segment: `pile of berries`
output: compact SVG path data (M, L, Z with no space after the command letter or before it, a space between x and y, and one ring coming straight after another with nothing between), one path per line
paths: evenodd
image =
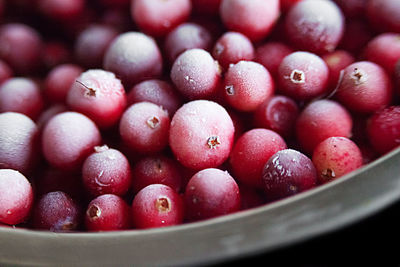
M207 219L271 203L337 179L397 148L400 144L400 0L49 0L0 0L0 225L63 232L139 229L174 225Z

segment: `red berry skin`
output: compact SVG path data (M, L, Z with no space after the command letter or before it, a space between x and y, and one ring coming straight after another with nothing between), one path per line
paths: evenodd
M278 69L280 64L285 57L295 51L283 42L268 42L256 48L255 57L255 61L263 65L270 73L275 79L278 74Z
M355 62L355 60L354 56L350 53L344 50L335 50L335 51L323 55L322 58L325 62L329 70L329 88L333 90L336 86L338 82L340 77L341 71L349 65Z
M0 169L0 223L11 225L15 225L23 222L29 217L33 204L34 195L31 184L29 182L26 177L19 172L15 170L9 169Z
M36 120L42 110L44 106L44 102L42 93L37 83L30 79L26 78L19 78L11 78L6 81L0 85L0 112L16 112L24 114L30 117L31 119Z
M68 232L72 231L77 230L81 222L81 213L80 208L75 202L72 198L65 193L61 191L57 191L53 192L50 192L42 196L36 203L33 209L32 224L33 228L37 229L48 230L54 232Z
M367 125L367 133L368 139L375 151L382 155L396 148L400 145L400 106L390 106L373 114L369 119Z
M166 185L158 184L153 184L144 188L136 194L131 207L134 227L139 229L161 227L176 225L183 223L184 213L184 209L182 197L174 190Z
M285 12L289 11L292 7L293 6L297 3L303 0L282 0L280 1L281 3L281 8L283 12Z
M312 159L318 175L318 181L320 184L328 182L338 178L359 168L363 165L363 156L358 146L351 140L345 137L329 137L317 145L313 152Z
M39 10L42 14L54 20L63 21L73 20L83 13L85 6L85 0L38 0L37 2Z
M196 100L187 103L180 108L175 114L172 119L169 135L169 144L177 160L186 167L197 170L218 167L227 159L232 148L234 137L234 126L232 120L226 110L220 105L214 102L206 100Z
M299 108L296 102L292 99L288 97L279 95L274 95L268 99L262 104L258 107L253 116L254 125L259 128L266 128L274 131L286 139L290 139L294 135L294 131L295 123L300 112Z
M3 113L0 113L0 169L4 168L17 170L26 175L30 173L37 164L40 157L38 142L39 136L39 131L35 123L27 116L19 113L11 112L7 112Z
M240 32L247 36L251 41L259 41L268 36L279 16L280 12L279 13L280 5L279 0L255 0L251 1L243 0L222 0L220 7L220 16L224 25L231 31L235 31Z
M63 112L56 115L48 121L43 130L42 135L42 148L43 154L47 161L54 167L66 170L75 170L81 167L81 165L85 159L91 152L94 147L100 144L101 140L100 132L94 122L82 114L75 112Z
M89 70L81 74L72 85L67 96L67 103L70 108L87 116L95 122L102 129L111 127L117 124L125 109L127 101L127 99L124 88L120 80L116 78L114 74L110 72L98 69L94 70Z
M95 152L88 156L84 162L82 168L82 175L83 183L87 191L93 196L98 196L104 194L113 194L121 196L125 195L131 186L131 169L127 158L119 150L109 148L105 145L103 146L96 146L94 149Z
M130 150L143 154L150 154L159 152L165 148L168 144L168 134L170 126L170 119L167 112L155 104L148 102L139 102L129 107L124 113L120 121L119 130L122 141L128 146Z
M336 93L337 100L349 109L358 113L372 113L389 105L392 99L392 85L389 77L383 68L373 62L365 61L360 61L352 64L345 68L343 74L342 78L339 82Z
M224 81L224 96L229 105L236 109L236 110L248 112L254 111L267 99L274 94L274 82L268 71L261 64L251 61L240 61L229 68L225 74Z
M144 32L155 37L163 37L174 28L188 19L192 8L190 0L174 0L170 1L156 0L131 0L131 14L132 18L138 27Z
M220 80L220 75L221 71L219 66L208 52L202 49L196 49L187 50L179 55L173 64L171 69L170 76L172 81L180 93L181 93L187 98L193 100L203 98L207 98L216 94Z
M154 39L140 32L126 32L121 34L115 38L105 53L103 64L104 69L114 73L123 83L126 88L130 88L138 82L152 78L157 78L162 74L163 62L160 50Z
M291 196L310 189L317 185L317 172L311 160L305 155L298 151L291 149L285 149L278 152L271 157L265 165L263 172L264 191L266 197L269 201L276 200Z
M70 88L79 76L84 70L79 66L74 64L62 64L55 67L49 71L44 82L44 93L47 99L53 103L66 103L66 99Z
M256 128L246 132L236 141L231 153L229 161L234 177L243 184L251 187L262 188L262 171L265 164L274 153L287 148L285 141L280 135L273 131L266 129Z
M346 18L350 18L361 17L365 15L366 8L368 0L333 0L336 2L343 12Z
M110 194L104 194L93 199L89 204L86 210L84 222L85 226L88 231L110 231L125 230L131 228L131 214L129 205L120 197L116 195Z
M238 32L226 32L217 40L214 46L212 53L213 56L224 69L228 69L230 64L235 64L243 59L248 61L253 60L254 56L254 48L252 42L245 35Z
M192 0L193 8L193 12L201 14L216 15L218 15L220 6L222 0Z
M393 32L400 33L400 2L395 0L368 0L366 8L366 15L371 25L380 30L385 32Z
M299 49L309 51L314 53L321 54L328 52L332 52L338 45L342 37L344 30L344 17L338 6L333 1L317 0L304 0L306 1L301 1L292 7L285 18L285 31L291 45L295 46Z
M311 155L315 147L321 142L327 138L332 136L345 137L349 138L351 134L353 122L350 114L342 105L335 101L329 100L319 100L312 102L303 109L298 118L296 124L296 138L304 152Z
M141 159L135 163L132 169L132 175L134 178L132 181L132 185L134 192L138 192L145 187L151 184L162 184L166 185L170 187L179 193L182 187L182 177L178 163L174 160L168 157L164 156L149 156Z
M290 54L283 59L278 69L278 81L280 90L282 94L289 96L298 101L306 101L324 94L327 90L329 75L329 70L322 58L310 52L298 51Z
M49 41L44 44L44 45L42 57L44 67L48 70L54 68L59 65L65 64L72 61L72 53L66 44L65 44L60 41Z
M383 33L378 35L371 40L370 40L365 49L364 54L366 60L376 63L385 69L387 73L391 76L394 72L396 63L400 58L400 33Z
M212 168L207 169L203 169L192 176L188 183L184 194L185 212L185 217L190 221L196 221L211 218L239 211L241 206L239 186L228 172Z
M5 62L2 60L0 60L0 85L5 81L13 76L13 72L9 65Z

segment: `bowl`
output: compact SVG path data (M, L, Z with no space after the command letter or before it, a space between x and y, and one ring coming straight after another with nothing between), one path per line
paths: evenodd
M214 264L241 257L265 253L290 245L296 244L339 229L371 216L398 200L400 196L400 147L367 165L339 179L297 195L259 207L212 219L175 226L145 230L136 230L94 233L56 233L16 228L0 227L0 266L55 266L61 264L68 266L155 266L180 266Z

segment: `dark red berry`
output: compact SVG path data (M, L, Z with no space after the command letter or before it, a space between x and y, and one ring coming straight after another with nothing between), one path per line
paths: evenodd
M9 65L5 62L2 60L0 60L0 85L5 81L13 76L13 72Z
M52 19L61 21L70 20L76 18L83 13L85 6L85 0L38 0L37 2L39 10L42 14Z
M400 33L400 2L396 0L368 0L366 8L367 17L372 25L376 28L382 31L394 32Z
M341 71L351 64L354 63L355 59L353 55L350 53L344 50L335 50L335 51L323 55L322 58L325 62L329 70L329 87L330 89L334 89L336 87L339 80L340 79Z
M268 42L256 48L255 57L255 61L263 65L271 74L275 78L277 78L279 65L286 56L294 52L292 48L291 48L286 44L282 42Z

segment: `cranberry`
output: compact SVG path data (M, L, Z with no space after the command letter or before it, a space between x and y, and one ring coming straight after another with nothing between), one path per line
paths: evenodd
M132 169L132 175L134 178L132 181L134 192L138 192L145 187L151 184L163 184L168 186L175 190L176 192L180 192L182 187L182 177L179 166L176 161L168 157L164 156L149 156L141 159L135 163Z
M8 112L0 113L0 168L9 168L17 170L25 174L31 172L38 162L39 155L38 138L38 129L35 123L28 117L20 113Z
M27 219L30 214L32 208L33 202L33 196L34 198L32 187L30 183L24 175L15 170L9 169L0 169L0 223L12 225L18 224L23 222Z
M310 189L316 186L317 182L317 172L311 160L299 151L291 149L286 149L277 152L269 159L265 165L262 178L263 178L265 195L268 200L275 200L290 196Z
M5 81L13 76L13 72L9 65L5 62L2 60L0 60L0 85Z
M229 105L240 111L253 111L257 109L259 105L260 105L274 93L274 82L269 72L261 64L251 61L240 61L229 68L225 74L224 83L224 96Z
M229 161L235 178L242 183L248 186L262 188L262 171L265 164L273 154L280 150L287 148L284 139L279 134L267 129L257 128L245 132L236 142L232 150Z
M195 100L187 103L177 110L171 121L171 126L169 134L169 144L175 156L180 163L185 166L193 169L200 170L206 168L216 167L222 164L228 157L233 144L234 132L234 126L232 120L226 110L221 106L215 102L204 100Z
M220 6L222 0L192 0L193 7L193 11L201 14L218 15Z
M286 56L294 52L289 46L282 42L268 42L256 48L255 57L255 61L263 65L271 74L275 78L277 78L279 65Z
M162 80L156 79L151 79L139 83L134 86L129 92L127 96L128 106L140 102L150 102L156 104L160 106L167 111L171 117L182 104L182 100L180 95L170 82Z
M131 14L134 21L143 32L156 37L160 37L164 36L175 27L188 19L191 11L191 0L170 0L166 1L162 0L131 0Z
M65 232L77 230L80 224L81 216L80 208L72 198L65 193L61 191L55 191L43 195L36 203L33 209L33 214L32 223L34 228L38 229L49 230L55 232Z
M41 112L43 108L44 104L43 96L41 91L39 87L33 80L26 78L11 78L6 81L0 85L0 112L4 112L11 111L21 113L26 115L35 120Z
M82 166L82 177L84 186L91 195L96 196L104 194L113 194L121 196L125 195L129 189L131 184L131 170L127 157L119 151L115 149L111 149L105 145L103 146L98 146L94 147L94 152L87 157Z
M307 0L305 1L301 1L292 7L285 18L285 26L287 37L292 45L300 49L302 49L319 54L334 51L342 37L344 30L344 17L338 6L333 1L317 0Z
M224 69L228 69L231 64L235 64L243 59L248 61L253 60L254 56L254 48L252 43L245 35L238 32L226 32L217 40L214 46L212 53L213 57L218 60L218 62Z
M94 122L82 114L75 112L63 112L56 115L49 120L45 126L42 133L42 146L43 154L46 159L52 166L66 170L78 169L85 159L95 146L99 145L101 141L101 136L99 131Z
M280 7L279 0L255 0L251 1L243 0L222 0L220 8L220 16L223 23L229 30L234 31L241 32L253 41L259 41L266 37L270 32L275 24L279 16L279 11Z
M390 104L392 97L392 85L390 79L384 69L375 63L366 61L359 62L355 62L344 69L343 75L338 85L336 95L339 101L349 109L356 112L363 113L372 113Z
M54 103L66 103L66 98L70 88L76 80L79 75L84 71L80 66L73 64L62 64L55 67L49 71L44 82L44 93L47 99Z
M313 152L312 159L317 171L319 183L325 183L335 179L339 178L348 173L359 168L363 165L363 159L362 154L358 146L351 140L345 137L329 137L317 145Z
M72 61L72 52L70 51L68 46L63 43L59 41L49 41L44 44L44 46L42 56L43 65L44 65L47 70L52 69L59 65L64 64L65 64Z
M278 79L280 87L279 87L282 93L291 97L298 101L311 99L324 94L327 90L329 75L329 70L323 59L315 54L308 52L298 51L290 54L283 59L278 70Z
M367 133L369 141L372 146L378 153L383 154L388 152L396 148L400 145L400 106L391 106L379 111L378 111L370 117L367 126Z
M400 2L396 0L368 0L366 9L367 13L367 17L372 25L377 28L383 31L392 32L400 32Z
M158 184L153 184L147 186L137 193L132 203L132 217L133 223L135 228L145 228L162 227L176 225L182 223L184 214L183 202L181 196L174 190L166 185Z
M346 18L362 17L365 13L368 0L334 0L339 6L342 10Z
M352 124L352 118L350 114L342 105L335 101L329 100L318 100L311 103L304 108L297 119L296 126L296 134L297 140L304 151L311 155L315 147L326 138L334 136L345 137L349 138L351 136Z
M84 0L38 0L37 3L40 12L51 19L63 21L66 20L71 20L74 18L76 18L83 13L85 2Z
M322 58L325 62L329 70L329 88L334 89L336 86L340 78L341 72L341 71L349 65L355 62L355 59L352 54L344 50L335 50L335 51L323 55Z
M252 187L249 187L242 184L239 184L240 195L241 203L241 210L245 210L263 205L266 201L264 196L261 191Z
M65 105L61 104L55 104L48 107L48 108L43 111L37 120L36 123L39 129L42 129L47 122L54 116L60 113L68 111L68 109Z
M293 6L298 2L302 1L304 0L281 0L280 2L282 11L285 12L289 11L292 7Z
M146 154L159 152L167 146L168 142L168 136L170 125L170 119L167 112L155 104L148 102L139 102L131 106L124 112L119 125L119 130L121 138L126 145L133 151Z
M81 74L72 85L67 96L67 105L73 110L84 114L90 118L101 128L108 128L117 124L125 109L127 100L124 88L119 79L117 79L113 73L98 69L93 70L89 70Z
M240 198L240 193L238 185L228 172L212 168L204 169L196 173L189 181L184 194L185 212L186 218L191 221L196 220L201 220L235 212L239 210L241 205Z
M202 49L189 49L179 55L173 64L170 75L172 81L176 87L183 95L189 99L197 99L210 97L216 93L219 84L221 71L218 64L215 62L210 53Z
M129 229L131 226L131 219L130 208L126 202L120 197L116 195L110 194L104 194L93 199L89 204L86 210L85 217L85 225L87 230L92 231L111 231Z
M105 69L116 74L117 77L121 79L126 88L130 88L134 84L147 79L154 78L158 78L162 72L162 60L161 53L154 39L142 33L136 32L126 32L116 37L107 50L104 57L103 65Z

